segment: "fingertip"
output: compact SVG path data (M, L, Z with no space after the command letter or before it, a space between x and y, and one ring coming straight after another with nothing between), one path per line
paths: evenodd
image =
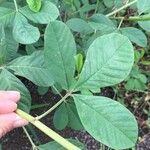
M16 91L7 91L7 92L9 99L15 102L18 102L21 96L20 97L20 92Z
M1 126L7 127L8 128L4 130L8 131L11 130L15 128L24 126L28 124L28 120L27 122L26 120L22 118L18 115L15 113L11 113L7 114L4 114L0 115L0 123L1 121L0 127L1 129Z
M14 122L13 127L15 128L22 127L28 124L28 122L26 120L22 119L20 120L18 120Z
M17 108L17 104L15 102L8 100L4 100L6 101L0 101L0 114L4 114L14 112Z
M20 98L20 92L16 91L0 91L0 99L4 101L7 100L12 100L10 101L18 102Z

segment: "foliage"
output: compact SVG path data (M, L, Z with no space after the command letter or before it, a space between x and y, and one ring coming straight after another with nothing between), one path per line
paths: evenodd
M128 90L145 91L147 88L146 84L149 79L140 68L140 64L144 65L147 61L142 58L148 53L147 48L148 42L147 37L150 30L150 4L149 0L131 0L125 3L123 0L118 1L114 0L102 0L104 1L94 0L89 1L87 0L65 0L61 1L53 0L28 0L24 1L18 0L13 2L9 0L5 1L1 0L0 5L0 90L15 90L20 91L22 98L18 105L19 109L29 113L31 106L31 97L29 91L21 81L21 77L26 78L38 86L38 90L40 94L44 95L51 86L53 92L60 95L63 98L46 112L36 118L37 120L43 118L56 108L53 119L54 126L59 130L70 127L76 130L84 129L89 133L97 140L111 148L116 149L125 149L134 147L137 141L138 133L138 128L136 120L133 114L124 106L115 100L101 96L95 96L95 93L104 87L116 85L125 80L124 87ZM46 144L37 146L38 149L61 149L61 146L54 142L50 142ZM126 14L125 9L129 6L133 9L137 9L134 16L120 17ZM74 140L68 140L82 149L82 144ZM40 126L40 122L34 123L29 116L25 118L36 126ZM66 95L62 96L61 91L64 90ZM123 21L129 22L127 24L123 25ZM58 143L60 139L54 138ZM60 145L67 146L63 142ZM143 48L142 51L137 50ZM112 11L113 7L116 10Z

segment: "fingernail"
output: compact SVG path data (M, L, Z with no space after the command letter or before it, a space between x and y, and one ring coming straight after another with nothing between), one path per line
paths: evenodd
M7 91L7 93L10 99L19 99L20 97L20 92L16 91Z
M28 124L28 122L22 119L21 120L15 121L13 125L14 127L15 128L24 126Z
M22 118L20 116L16 115L15 121L17 122L18 121L22 120Z
M20 92L16 91L7 91L7 95L8 94L11 96L17 96L15 95L20 96Z
M4 100L6 101L0 101L0 114L10 113L16 110L17 108L17 104L15 102L8 100Z
M14 128L21 127L27 125L28 123L26 120L21 118L20 116L16 115L15 121L13 125L14 125Z

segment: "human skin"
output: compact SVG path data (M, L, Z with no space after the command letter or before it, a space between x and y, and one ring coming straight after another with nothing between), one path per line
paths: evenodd
M28 124L29 123L25 120L19 117L15 112L15 111L17 108L17 103L20 99L20 93L16 91L0 91L0 138L6 134L8 132L15 128L24 126Z

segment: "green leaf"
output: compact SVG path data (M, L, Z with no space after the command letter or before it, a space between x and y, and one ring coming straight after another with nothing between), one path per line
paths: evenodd
M147 80L147 77L143 74L139 72L139 75L138 73L136 78L140 80L142 82L146 84Z
M1 7L0 8L0 23L4 25L5 26L12 25L14 20L15 14L15 10L7 8Z
M102 87L110 86L118 83L122 81L127 77L131 70L133 65L134 59L134 54L133 47L131 43L128 38L122 35L114 33L106 35L105 35L98 38L92 43L88 50L87 55L79 80L76 85L74 89L76 90L85 89L94 89Z
M105 6L109 8L112 7L116 8L117 6L117 8L122 6L123 4L124 6L124 1L122 0L103 0L105 5L107 5Z
M84 5L79 8L79 10L78 10L81 18L85 18L85 20L87 16L86 15L87 13L95 9L96 5L94 4L88 4L88 3Z
M68 5L73 5L73 0L64 0L62 1Z
M3 7L7 8L12 9L16 12L14 2L13 1L5 0L0 0L0 6Z
M41 6L42 4L41 5L42 1L43 0L26 0L27 3L29 7L33 12L37 12L40 11Z
M20 13L16 13L15 19L14 23L13 32L14 39L18 42L22 44L31 44L37 41L38 41L38 40L40 37L40 33L37 27L35 27L29 24L26 18Z
M150 0L138 0L137 3L138 13L140 14L148 12L150 12Z
M28 56L23 56L16 59L9 63L7 67L8 68L16 72L15 73L15 74L26 78L33 82L34 83L39 86L46 87L51 86L53 84L53 80L47 69L44 65L44 56L42 51L38 51Z
M87 89L83 89L80 91L82 95L93 95L91 91Z
M59 15L59 11L56 6L52 3L48 1L43 1L42 6L40 11L36 13L32 11L27 7L29 6L26 6L20 9L19 11L30 20L36 23L44 24L48 24L51 20L52 21L56 20Z
M62 88L59 84L60 83L55 83L51 88L51 89L53 93L53 94L57 95L61 93L63 89Z
M125 85L125 88L130 91L133 91L131 90L136 91L145 91L147 88L148 87L144 84L146 83L144 83L140 80L138 79L133 78L129 79Z
M38 90L38 94L40 95L44 95L48 92L49 88L50 87L41 87L39 86L37 90Z
M54 140L53 142L45 143L47 144L39 145L38 148L40 150L51 150L49 149L54 150L67 150L64 148L56 142ZM78 140L72 139L67 139L67 140L78 147L82 150L84 149L84 145L80 142Z
M69 89L71 83L74 75L75 67L75 62L74 58L76 51L76 47L75 42L73 36L70 31L68 27L63 23L59 21L53 21L55 22L50 22L50 23L47 27L45 33L45 48L44 52L46 65L50 72L54 78L55 82L57 82L65 89Z
M92 27L91 28L95 30L96 32L97 30L102 32L100 33L103 34L110 33L116 30L117 29L113 22L107 17L101 14L94 14L91 18L90 16L90 20L88 24Z
M73 18L71 19L66 22L66 23L69 28L76 32L78 32L84 34L88 34L93 32L93 29L89 26L91 25L87 25L89 24L82 19L78 18Z
M83 129L83 126L81 122L78 114L77 111L76 107L74 103L68 103L66 104L68 115L68 125L67 126L75 130L79 130Z
M141 63L140 58L141 60L144 56L145 52L145 50L143 49L139 51L135 50L134 53L134 59L135 63L138 63L140 61Z
M139 67L136 65L134 65L130 73L130 76L136 78L137 78L137 76L140 72Z
M133 68L130 74L130 78L128 79L126 85L125 83L125 87L126 89L132 91L130 90L139 91L143 91L147 89L146 83L147 81L147 77L143 74L141 72L137 67L133 67Z
M55 125L56 129L61 130L65 128L67 126L68 122L68 113L66 108L66 104L63 103L59 108L55 111L53 119L54 127Z
M135 118L129 110L119 103L115 101L105 97L94 96L74 95L75 105L76 103L78 113L82 123L86 130L97 140L110 147L114 149L126 149L135 146L137 139L138 134L138 130L137 123Z
M47 0L48 1L56 5L57 5L59 0ZM46 1L46 0L45 0L45 1Z
M138 46L145 47L147 46L147 38L145 34L140 30L136 28L132 27L127 27L125 28L121 28L120 30L123 35L127 36L130 40L138 45Z
M10 28L6 28L4 32L4 27L2 26L0 26L0 33L1 31L0 40L0 65L2 65L3 63L3 65L15 58L17 54L18 46L19 46L17 42L13 39L12 32Z
M31 44L30 45L26 45L26 51L28 55L30 55L34 52L38 50L33 46L35 45Z
M18 105L19 108L29 113L31 106L31 97L29 92L22 82L11 73L8 71L4 69L3 69L1 73L0 74L0 90L15 90L20 92L21 94L21 99Z
M79 53L79 55L78 53L75 57L76 65L76 69L78 73L80 73L82 69L83 65L83 55Z
M140 27L149 32L150 32L150 21L140 21L137 23L141 26Z

